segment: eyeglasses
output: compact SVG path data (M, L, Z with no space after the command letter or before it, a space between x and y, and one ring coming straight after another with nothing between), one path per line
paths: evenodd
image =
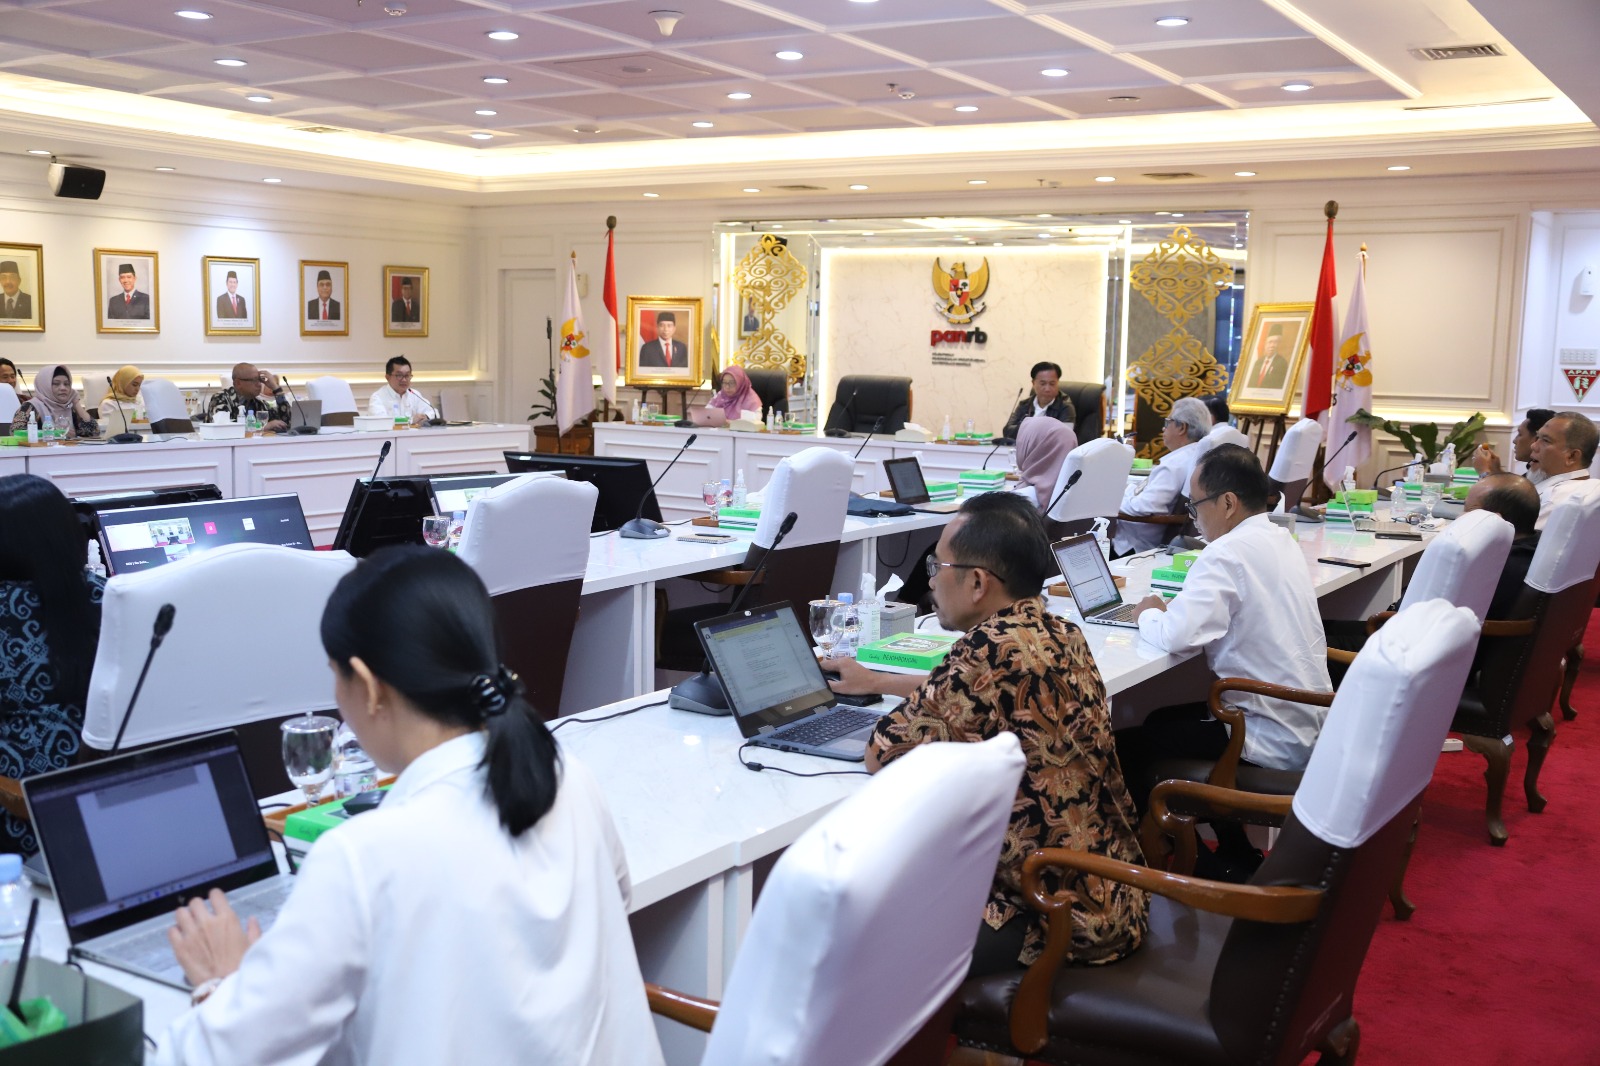
M1197 520L1197 509L1199 505L1219 498L1226 493L1219 493L1190 502L1184 504L1185 509L1191 521Z
M929 555L925 561L926 574L930 582L936 578L938 571L942 568L956 568L984 570L1003 583L1003 576L989 568L980 565L942 562Z

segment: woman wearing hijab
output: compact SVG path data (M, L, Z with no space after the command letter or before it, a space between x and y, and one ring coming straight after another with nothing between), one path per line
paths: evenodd
M30 395L24 386L14 362L8 358L0 357L0 384L10 385L15 393L19 401L25 401L29 399Z
M1042 511L1049 506L1063 464L1067 456L1077 443L1075 431L1071 425L1051 418L1027 418L1022 420L1017 432L1015 454L1019 474L1025 487L1018 491L1030 493L1037 507Z
M29 401L20 405L13 417L12 433L26 430L30 411L42 429L48 415L57 431L61 431L66 439L99 436L99 425L87 412L76 394L69 369L62 365L44 367L36 375L34 393Z
M744 412L755 412L754 417L759 421L762 404L760 397L756 394L744 369L739 366L730 366L719 378L719 390L708 403L708 408L719 408L725 411L729 420L737 419Z
M136 366L128 365L123 367L113 376L110 390L99 406L100 421L115 427L117 432L131 431L131 425L123 425L124 420L129 423L148 421L141 391L144 375Z

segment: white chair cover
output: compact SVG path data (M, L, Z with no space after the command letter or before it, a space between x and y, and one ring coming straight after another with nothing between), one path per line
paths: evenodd
M1246 435L1228 423L1218 423L1213 426L1202 440L1203 449L1202 454L1221 444L1233 444L1249 449L1249 441Z
M189 420L190 416L182 394L175 382L160 378L147 378L141 387L141 395L144 399L148 418L152 423L172 419Z
M243 543L227 545L187 560L109 579L104 595L101 628L85 712L83 742L102 751L111 746L149 648L152 625L163 603L177 607L172 629L156 654L122 743L128 747L279 716L332 709L334 679L320 641L318 621L336 583L356 565L346 552L317 552L271 545Z
M1594 578L1600 565L1600 481L1578 482L1569 496L1555 506L1543 532L1528 571L1527 586L1546 593L1556 593Z
M445 387L440 390L439 397L440 405L438 410L439 416L449 421L471 421L470 403L467 390L460 387Z
M780 858L762 892L730 978L701 1066L806 1066L847 1063L862 1066L883 1063L916 1032L964 979L1024 763L1016 737L1009 733L980 744L933 742L902 756L803 834Z
M599 493L593 485L544 474L525 474L494 488L471 500L458 553L481 577L492 595L583 577L588 563L591 524Z
M1061 522L1098 517L1113 517L1119 511L1134 456L1134 448L1110 438L1099 438L1075 447L1065 458L1050 498L1055 500L1074 472L1081 470L1083 475L1070 491L1057 502L1046 517Z
M1367 640L1338 690L1291 806L1297 819L1318 838L1337 847L1356 848L1384 826L1427 786L1459 701L1478 640L1480 624L1469 609L1433 599L1404 609Z
M1429 600L1440 599L1472 610L1480 623L1484 621L1511 546L1514 530L1510 524L1492 511L1478 510L1461 515L1426 546L1401 600L1400 609Z
M338 413L360 413L349 383L339 378L331 376L324 376L307 381L306 388L310 398L322 401L322 410L324 415Z
M0 382L0 420L8 425L21 403L12 385Z
M1310 477L1314 464L1317 450L1323 439L1322 427L1315 420L1302 418L1287 430L1269 472L1270 477L1283 484Z
M785 517L790 510L798 514L796 525L780 546L784 549L840 540L847 510L853 466L849 456L830 448L812 447L780 460L763 492L760 516L752 543L769 549Z

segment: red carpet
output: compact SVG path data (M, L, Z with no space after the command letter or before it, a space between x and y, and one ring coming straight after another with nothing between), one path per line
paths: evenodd
M1489 847L1483 821L1483 759L1469 752L1443 754L1424 802L1421 828L1407 878L1408 895L1418 908L1410 922L1396 922L1388 909L1377 930L1357 988L1355 1013L1363 1031L1358 1066L1393 1066L1440 1063L1452 1066L1575 1066L1600 1063L1600 888L1600 843L1591 817L1600 755L1600 619L1592 619L1585 640L1586 655L1573 702L1579 717L1567 723L1556 709L1557 735L1541 774L1540 790L1549 802L1543 815L1527 811L1520 782L1526 764L1525 735L1519 735L1504 811L1510 838L1504 848Z

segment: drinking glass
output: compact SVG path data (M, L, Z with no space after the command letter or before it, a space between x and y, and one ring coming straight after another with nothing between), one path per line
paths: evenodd
M721 496L721 481L709 481L702 484L702 500L708 506L709 516L712 521L717 521Z
M1424 518L1423 525L1431 525L1433 518L1434 509L1442 499L1442 485L1425 481L1422 486L1421 493L1421 505Z
M324 797L323 793L334 774L334 737L340 722L332 717L309 714L288 719L282 725L282 751L285 769L291 782L301 789L306 798L306 806L316 806Z
M435 515L423 518L422 533L424 541L429 547L445 547L448 543L450 532L451 517L446 515Z
M826 658L831 656L833 647L837 644L840 634L835 627L835 611L840 605L838 601L827 599L809 601L809 620L810 632Z

